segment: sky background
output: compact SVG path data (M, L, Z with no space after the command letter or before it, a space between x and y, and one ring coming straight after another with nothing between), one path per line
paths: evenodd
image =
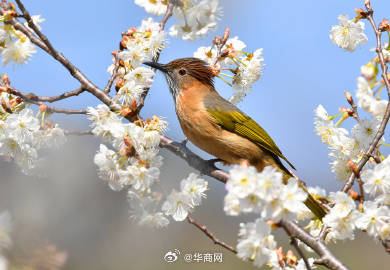
M318 185L334 191L341 187L330 170L327 148L315 134L313 124L314 110L320 103L332 114L337 114L339 107L348 105L342 92L346 90L354 94L356 90L356 80L360 73L360 66L368 62L375 54L368 50L375 46L374 33L366 22L366 32L369 42L351 54L335 46L328 37L332 25L338 24L337 16L341 14L355 15L353 8L362 8L364 1L350 0L306 1L221 0L223 12L217 31L196 42L190 42L168 37L169 41L160 58L160 62L166 63L176 58L192 56L199 46L209 46L215 35L221 35L226 27L230 28L232 37L237 36L247 44L246 52L264 48L265 67L261 78L253 87L253 91L238 106L266 129L284 154L297 167L297 174L310 185ZM47 20L42 25L43 33L48 36L53 45L83 72L93 82L103 88L109 78L107 68L111 63L111 51L117 49L122 33L130 27L139 26L143 18L150 17L130 0L106 1L39 1L25 0L24 4L31 14L40 14ZM79 87L78 82L58 63L39 49L28 64L20 67L7 66L0 69L9 75L13 86L25 92L33 92L39 95L56 95ZM52 166L58 169L57 174L63 174L61 168L86 171L78 173L92 179L89 184L99 182L99 191L106 200L125 201L125 195L119 196L97 180L93 158L99 142L95 139L76 139L76 147L69 145L68 149L79 149L83 154L74 154L74 160L68 156L57 159L68 163ZM162 74L158 72L142 113L143 118L154 115L164 116L170 124L166 135L176 140L184 139L175 114L173 102ZM2 206L19 211L19 206L11 194L17 193L27 179L16 172L0 178L8 184L3 187ZM84 94L56 104L58 106L82 109L100 103L93 95ZM168 173L169 166L184 166L183 162L173 158L169 153L163 152L167 161L163 177L171 178L173 187L189 173L181 168L173 175ZM87 129L89 123L81 116L53 116L63 127ZM377 22L389 15L390 1L372 1ZM224 190L223 186L212 182L213 191L219 198L212 200L216 205L213 209L220 212ZM231 96L231 88L217 79L216 88L225 97ZM27 215L29 207L20 213L21 219L39 220L32 215ZM43 220L50 211L42 213L37 210L43 202L32 200L37 203L32 213L40 212ZM47 190L53 192L66 188L61 183ZM69 194L79 189L73 180ZM191 149L205 157L210 157L191 145ZM73 166L72 162L82 158L82 166ZM70 235L56 236L53 229L52 238L65 239ZM13 192L5 196L7 186L12 187ZM346 127L353 126L353 120L347 120ZM3 162L1 168L15 168ZM127 213L119 212L123 222ZM167 23L168 28L175 22L174 18ZM220 219L213 226L224 224ZM116 211L126 211L126 205ZM100 222L95 215L92 222ZM87 223L78 230L87 229ZM227 238L235 239L235 233ZM239 228L232 226L230 232ZM39 184L41 180L35 180L34 184ZM57 213L59 219L64 215ZM76 192L76 196L83 196Z

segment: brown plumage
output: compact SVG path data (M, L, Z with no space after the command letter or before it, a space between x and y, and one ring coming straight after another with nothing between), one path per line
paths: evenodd
M213 75L205 62L196 58L181 58L164 65L152 62L144 63L162 71L166 77L170 90L175 101L176 112L183 132L192 143L203 150L217 157L228 164L240 164L244 162L255 167L261 172L265 166L272 166L283 173L285 181L291 177L291 173L283 164L280 159L284 159L293 169L294 167L286 158L265 130L239 109L219 95L213 86ZM317 203L310 193L305 203L312 210L314 214L321 218L326 214L323 208Z

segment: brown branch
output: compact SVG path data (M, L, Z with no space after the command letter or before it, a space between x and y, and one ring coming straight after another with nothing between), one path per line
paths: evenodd
M54 96L37 96L34 94L33 93L29 94L31 100L43 102L47 102L51 103L68 98L74 96L76 96L85 91L86 90L82 87L80 87L80 88L70 91L64 93L60 95Z
M237 251L231 246L222 241L215 237L213 233L208 230L206 226L201 224L195 220L192 216L188 214L187 217L188 222L196 227L203 232L208 237L215 243L213 244L219 245L224 248L236 254L237 254Z
M120 68L118 55L119 51L118 50L114 57L114 68L112 72L112 74L108 82L107 83L106 87L104 88L104 92L108 95L114 82L118 74L119 66Z
M77 110L67 109L50 106L48 106L44 103L40 101L35 100L33 94L26 94L10 86L6 86L7 90L7 92L13 95L20 97L25 101L23 102L34 104L39 106L44 105L46 106L46 111L49 113L53 113L72 114L85 114L88 112L85 110Z
M214 178L218 180L223 183L226 183L229 177L228 173L215 167L214 162L209 162L203 159L199 156L194 153L189 149L187 148L185 144L176 142L165 136L160 136L160 147L164 148L170 151L183 159L192 167L196 169L203 174Z
M297 241L296 238L290 236L291 238L290 243L296 250L300 256L303 260L307 269L308 270L312 270L312 269L308 260L305 254L299 246ZM287 230L286 232L288 233Z
M317 264L321 264L333 270L347 270L348 268L338 259L334 256L323 242L324 241L319 241L297 225L296 223L282 219L279 224L286 232L291 237L296 238L300 240L315 251L320 257L320 259L316 261Z

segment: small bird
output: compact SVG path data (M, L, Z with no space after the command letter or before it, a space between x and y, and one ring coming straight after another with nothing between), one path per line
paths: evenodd
M162 64L155 62L145 62L144 64L162 71L165 76L175 103L176 113L184 134L196 146L221 160L226 164L240 164L245 163L255 167L260 172L267 166L272 166L282 173L285 181L292 176L288 169L281 162L280 158L286 161L291 167L295 169L293 165L286 158L266 131L258 124L234 105L219 95L214 86L212 73L207 63L197 58L182 58L174 60L167 64ZM320 204L309 194L308 198L305 203L317 217L322 218L326 213Z

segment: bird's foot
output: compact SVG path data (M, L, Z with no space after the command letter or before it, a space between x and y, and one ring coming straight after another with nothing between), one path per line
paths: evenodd
M181 143L183 146L187 146L188 140L189 139L185 137L181 142Z
M217 165L214 165L218 162L223 162L223 160L218 158L214 158L214 159L207 160L207 163L211 164L210 165L215 167Z

